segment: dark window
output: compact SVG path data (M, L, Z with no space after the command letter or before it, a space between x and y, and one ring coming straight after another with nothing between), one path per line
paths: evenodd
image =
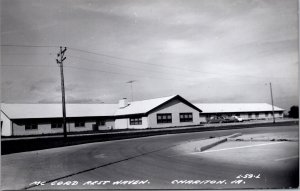
M267 112L265 112L265 117L268 117L269 115L269 113Z
M255 113L255 116L258 117L259 117L259 113Z
M62 128L62 123L51 123L51 128Z
M253 113L248 113L248 117L251 118L252 114Z
M167 113L163 114L157 114L157 123L172 123L172 114L170 113Z
M239 117L240 117L240 113L236 113L236 116Z
M283 111L280 111L279 114L282 115L283 113Z
M25 130L34 130L38 129L38 127L36 123L32 123L30 124L25 124Z
M130 118L130 125L142 125L142 118L141 117L139 118Z
M179 114L180 120L180 122L192 122L193 120L193 114L191 113L181 113Z
M101 126L105 126L105 121L96 121L96 124L94 125Z
M83 121L75 121L75 127L85 127L85 122Z

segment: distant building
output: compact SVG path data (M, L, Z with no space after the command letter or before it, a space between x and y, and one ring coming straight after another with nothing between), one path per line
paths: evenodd
M252 120L259 119L269 119L273 118L272 109L272 105L265 103L196 103L198 104L193 104L195 105L203 111L201 114L201 118L206 121L210 118L216 116L238 116L244 119L248 119ZM274 106L274 114L275 118L283 118L283 115L284 109Z
M272 105L262 103L256 104L193 104L178 95L166 97L139 101L135 101L130 103L125 99L120 100L118 104L66 104L67 124L67 132L94 131L116 129L136 129L157 128L198 125L202 122L206 122L207 118L217 115L235 115L240 116L245 119L259 119L272 118ZM1 106L1 131L3 136L14 136L63 133L62 116L62 108L61 104L3 104ZM275 118L283 117L283 109L274 106Z

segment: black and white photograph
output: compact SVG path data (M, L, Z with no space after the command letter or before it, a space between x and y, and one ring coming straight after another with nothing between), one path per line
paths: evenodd
M145 189L166 190L232 190L255 189L298 189L299 183L299 0L0 0L1 13L1 78L1 190L141 190Z

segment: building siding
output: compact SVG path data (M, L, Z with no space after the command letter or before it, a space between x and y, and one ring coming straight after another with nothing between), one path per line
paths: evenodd
M12 131L12 123L10 119L9 119L2 111L0 115L2 127L1 128L1 132L2 134L0 135L7 136L11 136L13 132Z
M227 116L240 115L238 116L246 120L256 120L267 119L271 119L273 118L272 113L272 111L267 111L265 112L247 112L239 113L235 112L229 113L213 113L215 114L209 113L202 113L201 116L205 116L200 118L205 118L206 123L211 116ZM275 118L283 118L283 112L281 112L275 111L274 114ZM255 115L257 113L260 115ZM268 115L265 114L268 113Z
M25 129L25 125L21 123L16 122L12 122L12 124L14 135L31 135L46 134L61 133L63 132L63 128L51 128L51 121L48 120L47 122L43 123L37 123L38 128L37 129L27 130ZM83 119L81 120L85 121L85 126L81 127L75 127L75 122L71 121L66 124L67 128L67 132L76 132L89 131L93 131L93 124L97 124L96 123L97 120L90 120L88 121ZM114 128L114 120L103 120L105 121L105 125L99 126L98 130L106 130ZM28 121L30 122L30 118Z
M148 118L146 117L142 117L142 124L140 125L130 125L130 118L126 118L118 119L115 120L115 129L144 129L148 128Z
M150 128L159 128L175 126L181 126L196 125L200 124L200 120L199 111L198 111L183 103L176 99L158 108L153 111L148 115L149 127ZM171 113L172 115L172 123L157 123L157 114L161 114L164 113ZM179 117L180 112L181 113L192 113L193 117L193 121L191 122L180 122Z

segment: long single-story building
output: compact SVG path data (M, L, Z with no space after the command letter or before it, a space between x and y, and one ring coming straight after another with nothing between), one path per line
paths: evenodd
M113 129L135 129L156 128L176 126L198 125L200 122L200 114L201 110L194 105L178 95L172 96L133 102L128 103L126 98L119 101L119 104L66 104L67 128L67 132L82 131L95 131ZM29 135L38 134L42 134L59 133L63 132L62 123L62 113L61 104L1 104L1 128L3 136Z
M201 119L206 121L210 118L216 116L237 116L242 118L246 120L269 119L273 118L273 116L272 105L265 103L197 103L193 105L195 105L203 111L201 114ZM283 118L283 115L284 109L274 106L274 117L277 118Z
M94 131L116 129L136 129L157 128L198 125L202 122L206 122L207 118L216 115L237 115L246 118L256 119L260 118L268 118L272 117L272 106L264 103L256 104L193 104L177 94L172 96L145 100L128 103L127 99L120 100L118 104L66 104L67 132L90 131ZM61 133L63 132L62 117L62 108L61 104L9 104L1 103L1 128L2 136L16 136ZM283 109L274 106L275 118L283 117Z

